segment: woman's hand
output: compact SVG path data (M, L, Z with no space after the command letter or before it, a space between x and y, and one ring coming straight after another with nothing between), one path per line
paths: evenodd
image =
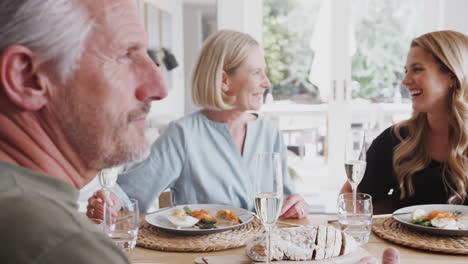
M308 205L307 203L301 195L297 194L293 194L288 197L284 200L282 208L280 214L280 218L284 219L289 218L298 218L300 219L306 217L309 212Z
M104 200L107 205L111 207L112 219L115 220L121 208L120 202L116 195L112 192L107 193L103 190L99 190L93 194L93 196L88 199L88 203L86 215L92 220L97 219L103 220L104 216Z

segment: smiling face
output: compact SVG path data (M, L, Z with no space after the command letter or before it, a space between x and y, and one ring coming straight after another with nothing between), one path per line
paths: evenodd
M151 101L164 98L167 94L160 71L152 61L147 54L147 38L143 27L140 23L134 1L126 0L111 1L90 1L88 5L91 15L95 20L95 25L87 40L80 63L79 68L65 85L56 90L48 107L50 114L55 116L65 138L75 152L88 167L99 169L114 166L124 163L145 158L149 152L149 147L144 136L144 131Z
M441 71L441 66L438 64L433 56L416 45L410 49L405 67L406 75L403 83L409 91L412 99L414 112L425 112L429 113L434 112L445 112L448 108L449 97L451 93L451 86L453 83L450 73Z
M263 102L263 95L266 89L270 88L271 84L265 73L266 66L263 54L261 50L258 46L255 46L249 53L246 60L237 68L233 74L225 74L225 82L227 86L227 94L236 96L236 100L233 105L236 110L240 111L255 110L259 110Z

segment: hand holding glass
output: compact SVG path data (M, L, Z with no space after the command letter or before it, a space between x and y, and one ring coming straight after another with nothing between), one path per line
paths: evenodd
M270 253L270 236L271 230L278 218L280 213L283 201L283 183L281 161L279 153L258 153L255 158L255 175L253 175L254 181L253 188L254 186L254 194L255 206L257 215L260 219L265 227L267 239L266 238L267 263L270 263L271 254Z
M110 196L111 189L115 184L117 180L118 174L118 168L113 168L105 169L100 171L98 175L98 179L103 191L106 197L103 204L103 208L104 216L103 214L104 225L106 229L109 229L112 224L113 220L112 219L112 207L107 205L106 202L107 199L110 199L109 194Z

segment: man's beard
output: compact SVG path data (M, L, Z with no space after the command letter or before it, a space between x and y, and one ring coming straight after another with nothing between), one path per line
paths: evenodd
M99 106L85 105L78 103L70 97L65 98L62 109L58 122L65 137L75 152L82 160L87 167L100 170L101 169L122 165L126 163L140 161L146 158L149 154L149 147L144 137L144 132L134 133L136 138L130 138L130 133L132 129L137 129L137 127L132 127L131 122L136 118L149 112L149 104L144 105L138 109L128 112L128 114L118 116L107 112Z

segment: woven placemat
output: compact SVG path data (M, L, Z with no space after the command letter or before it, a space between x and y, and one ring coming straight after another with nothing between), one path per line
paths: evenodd
M390 217L389 218L373 219L372 231L378 236L382 238L398 244L410 247L432 251L454 254L461 254L468 255L468 237L459 237L443 236L425 233L410 229L399 222Z
M142 247L164 251L187 252L208 252L240 247L244 246L249 239L253 236L264 231L263 227L259 219L254 218L251 222L238 228L222 232L212 234L195 236L185 236L168 233L145 222L140 227L138 235L137 245Z

